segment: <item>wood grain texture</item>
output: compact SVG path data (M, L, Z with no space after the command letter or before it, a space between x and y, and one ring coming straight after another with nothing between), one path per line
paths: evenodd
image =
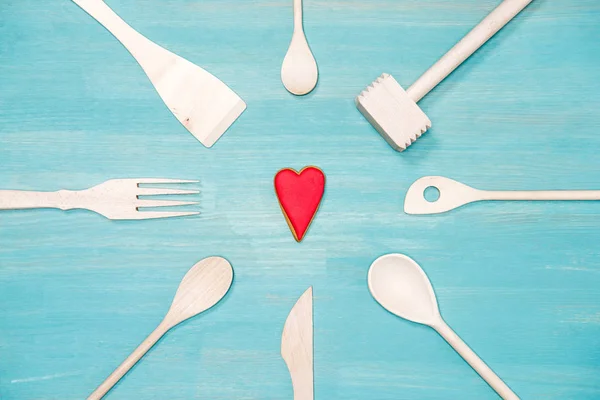
M163 339L106 398L111 399L151 399L276 400L293 398L288 372L279 353L281 326L298 294L311 285L315 290L315 399L495 399L493 391L430 329L392 318L370 297L365 280L369 265L380 255L398 251L419 260L434 283L443 316L523 399L597 399L600 395L600 203L477 203L453 213L418 217L403 214L402 203L409 185L423 175L444 175L476 187L500 190L571 189L592 188L600 184L600 41L600 4L595 0L537 0L421 102L435 126L404 154L395 153L354 107L354 97L385 69L407 87L497 4L498 0L347 0L305 0L305 29L320 70L320 84L308 97L298 98L285 91L280 82L281 59L289 44L290 0L106 0L119 15L157 43L217 75L248 103L248 109L212 149L206 149L173 119L135 61L115 39L70 1L0 1L0 189L54 190L61 181L81 189L113 177L164 176L201 179L201 217L137 222L110 221L86 211L9 211L0 213L0 399L83 399L156 325L172 298L172 291L191 264L209 255L224 255L236 269L236 282L223 302ZM272 188L273 175L282 168L315 165L327 171L328 185L317 222L301 245L292 240Z

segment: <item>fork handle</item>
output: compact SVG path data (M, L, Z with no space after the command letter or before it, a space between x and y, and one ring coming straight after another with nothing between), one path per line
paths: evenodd
M39 192L29 191L7 190L0 190L0 210L18 210L25 209L48 208L55 208L65 210L76 208L77 192L74 191L62 190L54 192Z

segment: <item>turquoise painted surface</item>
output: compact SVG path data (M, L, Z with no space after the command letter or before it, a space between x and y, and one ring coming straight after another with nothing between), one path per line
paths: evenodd
M69 0L0 2L0 188L35 190L81 189L114 177L172 177L201 179L202 216L189 219L117 223L88 212L48 210L0 213L0 399L84 399L154 328L165 313L180 279L195 262L209 255L225 255L237 272L231 293L216 308L170 332L109 395L109 399L292 399L291 382L279 352L283 322L297 298L312 284L315 291L316 399L493 399L496 395L433 331L395 318L376 304L367 291L366 274L371 261L387 252L403 252L415 258L432 278L446 320L523 399L600 399L600 203L507 203L475 204L451 213L429 217L406 216L401 210L407 186L423 175L442 174L483 189L600 188L600 4L594 0L538 0L421 103L435 127L405 154L394 153L354 108L353 97L382 72L392 73L403 86L409 84L499 2L490 0L422 1L389 0L305 1L306 32L322 73L317 91L303 99L287 94L278 75L291 34L291 1L195 0L111 0L107 3L147 37L213 72L246 99L249 108L211 151L202 147L168 112L133 59L113 37ZM303 244L294 243L271 189L273 176L282 167L300 168L311 163L322 168L329 178L323 205Z

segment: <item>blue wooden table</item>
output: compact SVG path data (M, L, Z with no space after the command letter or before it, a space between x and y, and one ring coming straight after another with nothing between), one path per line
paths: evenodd
M600 3L596 0L537 0L421 103L435 126L403 155L392 150L354 107L353 98L382 72L392 73L405 88L499 3L495 0L305 0L305 29L321 72L317 90L303 99L287 94L280 81L280 65L291 37L291 0L108 0L108 4L141 33L217 75L249 104L246 112L211 150L204 148L169 113L134 60L110 34L69 0L0 1L0 188L30 190L82 189L115 177L165 177L201 179L201 216L185 219L132 222L110 221L87 211L36 210L0 212L0 399L84 399L160 322L184 273L197 261L211 255L225 256L237 273L231 292L219 306L171 331L110 393L109 399L293 399L290 378L279 352L283 322L296 300L312 284L315 292L315 350L316 400L494 399L496 395L434 331L391 316L372 299L365 284L369 264L381 254L401 251L417 260L431 278L445 319L523 399L600 399L600 203L480 203L438 216L410 216L403 214L403 197L410 184L420 176L441 174L486 189L600 189ZM310 164L323 168L328 180L324 202L303 243L295 243L281 213L272 186L273 175L284 166L299 169Z

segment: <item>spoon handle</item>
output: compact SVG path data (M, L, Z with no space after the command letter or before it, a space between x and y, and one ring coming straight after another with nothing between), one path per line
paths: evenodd
M294 32L299 31L299 32L303 31L303 7L302 0L294 0Z
M519 398L493 371L444 321L432 326L459 354L488 384L491 387L505 400L519 400Z
M536 201L568 201L573 200L577 201L600 200L600 191L592 190L558 190L554 191L481 191L480 194L482 200L513 200Z
M101 400L112 388L156 343L171 327L163 321L130 355L119 367L117 367L111 375L89 396L87 400Z

